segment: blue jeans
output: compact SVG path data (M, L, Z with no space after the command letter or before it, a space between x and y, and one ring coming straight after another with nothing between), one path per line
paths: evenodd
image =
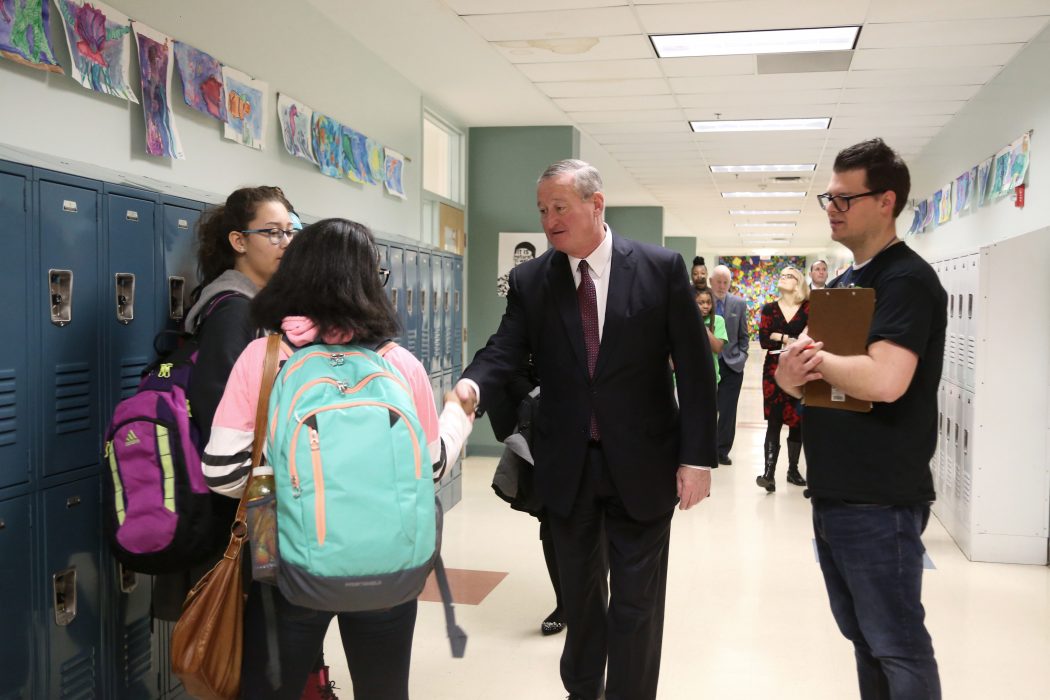
M897 506L853 504L831 499L813 499L813 516L818 555L834 617L842 634L854 644L861 700L940 700L941 692L937 666L930 636L924 625L925 612L921 600L924 547L920 539L930 515L929 505Z

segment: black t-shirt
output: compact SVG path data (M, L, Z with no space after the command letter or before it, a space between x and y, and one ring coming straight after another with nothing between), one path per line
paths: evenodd
M803 435L810 496L899 505L910 505L929 502L935 498L929 462L935 451L937 428L937 394L942 368L947 320L947 295L931 266L902 242L885 249L860 269L837 277L828 287L851 286L875 288L876 302L867 344L886 339L917 354L919 359L911 384L901 398L891 403L875 403L869 414L834 409L807 407L804 412Z

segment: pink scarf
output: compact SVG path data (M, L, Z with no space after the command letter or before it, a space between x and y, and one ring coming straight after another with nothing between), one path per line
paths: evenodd
M284 318L281 325L282 330L294 346L299 346L314 342L318 334L318 326L310 319L303 316L290 316ZM347 344L352 341L354 334L352 330L348 331L331 331L323 337L323 342L330 344Z

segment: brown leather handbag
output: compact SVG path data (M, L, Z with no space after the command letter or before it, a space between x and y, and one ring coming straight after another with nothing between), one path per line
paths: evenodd
M249 477L232 526L230 542L223 557L192 589L185 600L182 613L172 632L171 643L171 666L189 695L200 700L235 700L239 697L243 643L243 614L245 597L243 589L242 550L247 537L246 512L246 497L251 483ZM260 464L266 429L267 407L277 369L280 335L269 336L256 416L252 456L252 469Z

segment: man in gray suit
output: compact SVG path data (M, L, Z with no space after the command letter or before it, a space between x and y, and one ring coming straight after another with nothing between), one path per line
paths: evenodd
M732 464L729 454L734 442L737 406L742 385L744 368L747 361L750 340L749 336L747 304L742 297L728 294L732 275L726 265L718 265L711 275L710 282L715 298L715 313L723 317L728 338L718 358L720 378L717 395L718 416L717 425L717 457L719 464L726 465Z

